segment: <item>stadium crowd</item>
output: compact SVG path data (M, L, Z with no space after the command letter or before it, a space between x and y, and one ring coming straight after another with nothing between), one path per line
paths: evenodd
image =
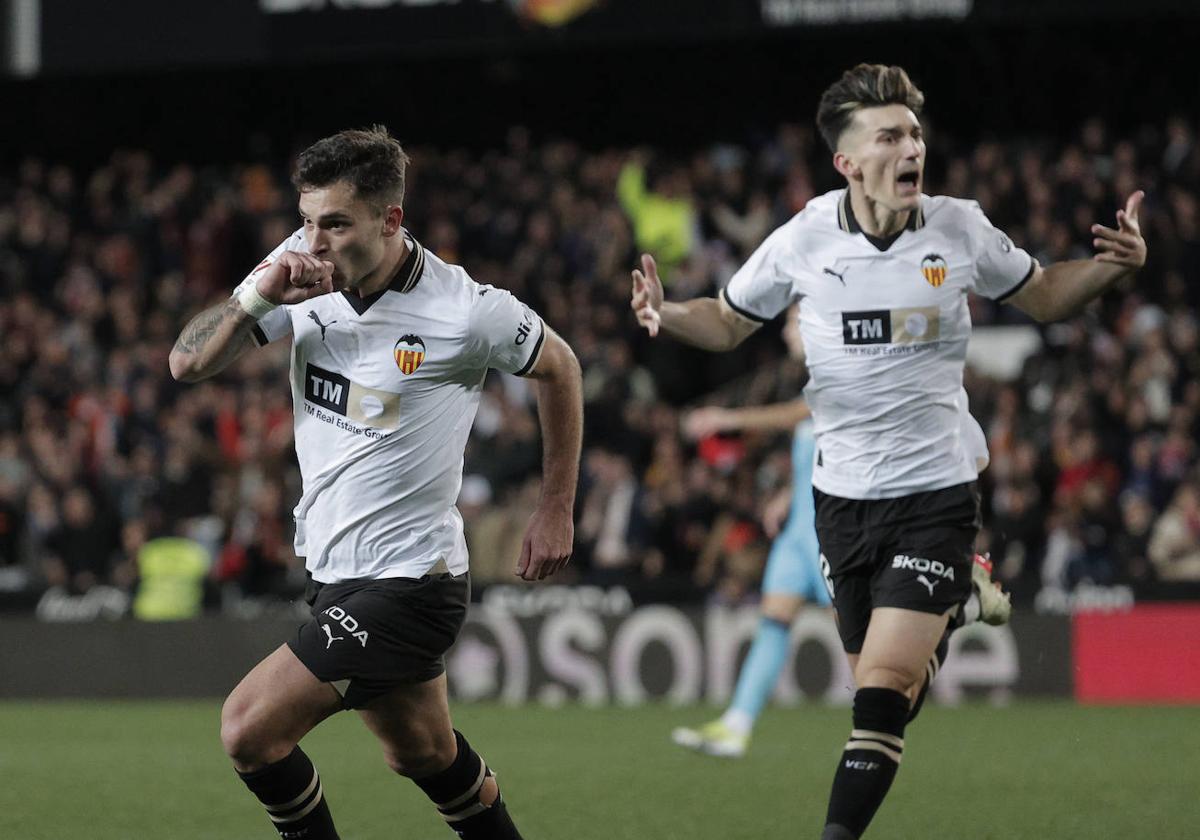
M124 150L89 172L30 157L0 180L0 343L0 588L84 593L99 584L134 593L156 540L181 536L208 561L189 573L204 579L210 603L230 608L290 599L303 585L303 567L292 554L290 509L300 489L293 453L286 342L248 355L218 379L187 387L173 382L165 359L186 318L222 296L298 225L294 196L285 171L255 161L232 167L159 166L146 151ZM508 288L540 312L574 348L584 368L587 427L571 580L628 587L642 597L738 602L753 598L768 548L758 512L788 477L787 441L779 436L720 436L692 442L680 435L681 417L689 406L777 401L797 395L803 372L785 357L776 322L734 353L715 356L644 336L628 311L629 270L643 249L658 254L671 298L713 294L772 228L838 183L823 149L808 129L785 125L771 135L674 156L642 149L589 150L569 141L536 142L520 128L490 151L413 147L405 218L419 241L481 282ZM1108 223L1135 187L1148 190L1143 220L1150 260L1136 280L1069 322L1036 329L1042 343L1010 381L969 372L971 407L987 433L993 461L983 478L985 531L979 549L992 552L1001 577L1027 604L1039 590L1070 591L1085 581L1097 585L1200 581L1200 323L1200 149L1195 126L1176 118L1118 137L1093 120L1072 138L959 141L932 132L926 192L976 198L995 224L1043 262L1091 255L1091 223ZM467 452L461 499L476 582L511 581L524 524L537 492L540 451L532 393L526 380L491 375ZM1026 324L1017 309L972 300L976 325Z

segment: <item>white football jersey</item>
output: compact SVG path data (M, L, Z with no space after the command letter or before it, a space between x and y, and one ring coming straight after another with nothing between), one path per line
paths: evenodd
M866 236L854 218L846 189L821 195L768 237L723 290L727 303L743 316L765 322L799 300L799 325L811 377L803 393L813 412L818 451L812 484L826 494L853 499L891 498L948 487L976 479L978 442L962 415L967 414L962 378L971 324L967 299L969 290L999 301L1013 295L1033 274L1036 262L987 220L976 202L944 197L922 196L920 209L911 214L907 228L887 242Z
M444 263L404 232L411 252L388 288L365 299L341 291L278 308L259 321L253 333L260 344L292 334L291 373L296 448L304 487L295 511L295 548L315 580L323 583L391 577L420 577L441 562L455 575L469 568L462 519L455 505L461 483L464 451L489 367L523 376L536 364L544 338L544 324L536 314L507 291L474 282L463 268ZM273 251L237 288L240 292L285 251L308 251L302 228Z
M987 468L990 463L990 453L985 435L979 423L970 413L967 393L964 388L961 393L961 407L960 420L962 424L962 434L964 444L975 468L976 476Z

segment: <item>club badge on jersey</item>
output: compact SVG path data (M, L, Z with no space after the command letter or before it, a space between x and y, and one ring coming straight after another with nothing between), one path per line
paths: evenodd
M942 286L946 279L948 274L948 267L946 261L941 255L934 253L930 253L923 258L921 270L923 275L928 283L935 288Z
M425 356L425 344L419 336L412 334L407 334L399 339L394 348L394 356L396 364L403 374L409 375L415 372L421 364Z

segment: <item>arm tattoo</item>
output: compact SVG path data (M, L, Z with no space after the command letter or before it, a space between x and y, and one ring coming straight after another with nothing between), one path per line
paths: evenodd
M214 373L225 367L253 343L250 333L255 321L249 319L236 299L232 298L222 305L209 308L193 318L184 328L173 347L176 353L200 357L207 352L213 353L203 366ZM218 333L224 331L230 340L220 342L214 351L208 348ZM232 330L227 326L232 321Z
M241 308L236 300L231 299L220 307L213 307L202 312L191 320L182 331L175 345L177 351L190 354L200 352L216 332L222 321L231 316L235 316Z

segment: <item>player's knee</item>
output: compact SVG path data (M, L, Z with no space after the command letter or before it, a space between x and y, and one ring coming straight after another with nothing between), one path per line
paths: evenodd
M474 751L461 733L454 732L454 756L449 764L434 774L414 778L415 782L437 806L440 813L454 827L466 827L474 818L489 821L508 821L494 776L480 755ZM520 836L513 833L496 833L492 830L485 834L462 834L462 836ZM489 817L476 816L485 811L489 813Z
M795 619L803 606L803 600L797 597L772 594L766 594L763 599L760 610L762 617L789 626Z
M892 690L910 697L919 689L920 680L925 676L923 671L919 672L899 666L878 664L864 665L860 662L859 670L856 674L856 681L859 686L865 688L883 688Z
M245 771L255 769L273 762L287 753L293 745L288 745L288 749L277 748L273 751L270 744L258 727L254 726L248 709L227 701L222 710L220 733L221 744L226 754L240 770Z
M243 719L236 717L227 717L223 716L220 731L220 739L226 755L240 767L262 763L258 760L260 751L252 729L246 725Z
M407 751L399 753L389 751L385 756L388 767L396 774L411 778L416 778L432 774L441 769L447 762L433 750L425 751Z
M389 767L394 773L411 778L426 777L442 771L455 760L456 746L452 738L447 741L437 738L429 737L414 739L401 746L392 745L385 749L385 759Z

